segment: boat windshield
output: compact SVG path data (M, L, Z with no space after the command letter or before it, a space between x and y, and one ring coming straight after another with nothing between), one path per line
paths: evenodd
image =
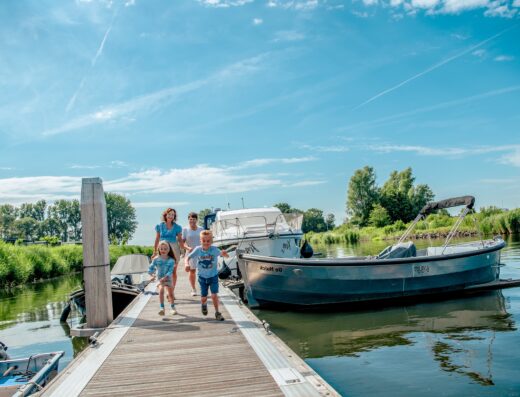
M234 217L226 217L216 221L210 226L215 239L222 239L237 238L275 234L290 233L301 233L301 228L303 220L303 214L298 214L288 213L284 214L270 212L272 213L264 213L261 215L257 213L247 214L241 214Z

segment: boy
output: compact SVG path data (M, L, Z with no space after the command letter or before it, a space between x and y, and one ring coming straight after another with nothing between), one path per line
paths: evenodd
M203 230L200 234L200 239L201 245L196 247L187 257L187 260L195 264L198 272L198 277L201 293L201 310L203 315L208 315L207 302L208 289L210 289L212 301L215 309L215 319L222 322L224 318L218 309L218 289L219 287L217 266L218 256L228 257L227 252L211 245L213 241L211 231L207 230Z
M196 266L191 266L187 258L188 254L193 251L196 247L200 245L200 234L204 229L197 225L198 217L197 213L191 211L188 216L189 226L182 229L182 238L186 252L185 257L185 271L189 273L189 281L192 289L191 293L192 297L197 295L195 286L196 274Z

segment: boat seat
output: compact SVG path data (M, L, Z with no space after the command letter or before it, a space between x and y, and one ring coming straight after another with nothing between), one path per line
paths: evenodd
M401 243L389 246L385 248L382 252L377 255L376 259L391 259L400 258L417 257L417 251L415 245L410 240L409 242Z

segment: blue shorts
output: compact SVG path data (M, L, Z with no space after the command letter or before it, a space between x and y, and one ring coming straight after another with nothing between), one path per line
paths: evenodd
M198 277L198 281L200 286L201 294L202 297L207 297L208 295L208 288L209 288L212 294L217 294L219 289L218 275L213 276L215 277L206 278L199 276Z

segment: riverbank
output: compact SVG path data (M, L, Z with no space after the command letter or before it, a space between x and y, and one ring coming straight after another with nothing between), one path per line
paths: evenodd
M399 220L392 224L381 227L368 226L360 228L349 224L344 224L330 231L318 233L309 232L304 237L312 244L320 245L344 243L348 244L366 241L397 240L412 222L406 224ZM520 233L520 208L508 211L497 209L488 209L466 217L454 237L465 237L479 235L508 235ZM425 220L418 223L410 236L410 239L425 239L446 238L457 218L442 214L431 214Z
M31 246L19 246L0 242L0 288L4 288L33 281L65 275L77 272L82 270L83 258L83 249L81 245L66 245L55 247L39 246L35 245ZM137 253L148 255L152 254L152 247L124 245L125 246L110 246L110 265L114 265L118 257L123 255Z

